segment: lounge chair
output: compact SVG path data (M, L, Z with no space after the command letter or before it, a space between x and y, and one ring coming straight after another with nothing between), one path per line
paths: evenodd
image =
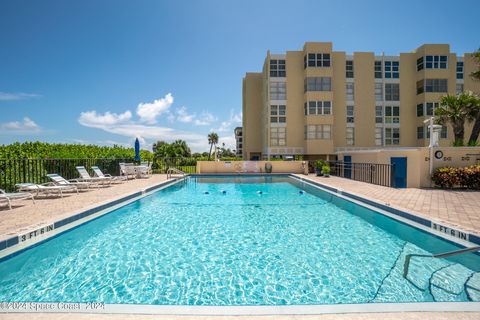
M106 185L111 183L112 179L107 177L91 177L90 175L84 166L77 166L76 168L80 175L80 178L76 179L79 181L83 181Z
M120 168L120 172L121 176L125 176L127 179L128 180L131 175L134 180L136 177L135 167L134 167L133 163L119 163Z
M106 178L111 179L112 182L120 182L120 183L126 180L128 178L125 176L112 176L109 174L104 174L99 167L95 166L93 166L91 167L94 172L95 176L101 178Z
M47 177L51 179L55 185L66 186L76 186L78 190L79 189L89 189L91 184L89 183L91 182L80 181L77 179L67 180L57 174L47 174Z
M153 174L152 168L153 162L149 162L149 161L147 162L141 162L142 167L143 166L145 166L146 169L145 172L147 176L147 177Z
M3 189L0 189L0 201L6 201L8 205L10 210L12 209L11 202L11 200L17 200L32 199L33 203L35 204L34 198L32 194L28 192L26 192L6 193Z
M70 191L74 191L78 193L78 188L73 185L56 185L52 183L41 184L27 183L20 183L15 185L19 191L28 192L34 193L34 196L37 197L41 194L49 195L53 193L57 194L61 197L63 197L63 192Z

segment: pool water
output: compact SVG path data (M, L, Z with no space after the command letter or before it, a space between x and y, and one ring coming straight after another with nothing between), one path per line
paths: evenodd
M453 244L285 176L281 177L214 178L194 177L141 199L12 257L0 263L0 301L71 302L95 301L108 303L174 305L275 305L447 301L480 301L480 257L474 253L458 256L452 260L425 258L412 259L408 282L402 276L405 255L411 253L435 253L459 249Z

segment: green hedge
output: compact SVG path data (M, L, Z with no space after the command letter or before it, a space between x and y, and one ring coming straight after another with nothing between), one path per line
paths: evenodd
M438 186L444 188L464 187L470 189L480 189L480 165L471 165L473 166L459 168L447 167L437 169L433 174L431 178L434 183Z

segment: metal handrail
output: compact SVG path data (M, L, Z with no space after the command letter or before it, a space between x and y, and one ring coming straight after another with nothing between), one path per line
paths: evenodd
M406 280L408 274L410 262L413 257L418 257L427 258L425 257L434 258L444 258L446 257L458 255L470 252L479 251L480 251L480 246L476 246L474 247L466 248L458 250L442 253L433 255L415 254L408 254L405 259L403 272L403 276Z
M184 177L186 174L186 173L176 168L172 167L167 170L167 179L170 179L172 175L172 173L180 174Z

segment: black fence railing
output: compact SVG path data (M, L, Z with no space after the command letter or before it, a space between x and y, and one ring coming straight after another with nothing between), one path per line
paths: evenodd
M175 168L187 173L191 174L196 173L196 169L197 159L195 158L158 158L153 161L153 165L152 167L153 173L165 174L169 168Z
M393 164L358 163L335 162L331 161L329 163L331 172L330 173L331 175L369 183L389 187L395 187L395 165Z
M39 184L49 182L47 174L52 173L56 173L67 179L72 179L80 177L75 166L84 166L93 176L92 166L98 166L104 174L119 175L119 163L124 162L133 162L133 159L123 158L102 158L100 159L0 159L0 189L10 192L15 190L15 184L20 183L34 183Z

